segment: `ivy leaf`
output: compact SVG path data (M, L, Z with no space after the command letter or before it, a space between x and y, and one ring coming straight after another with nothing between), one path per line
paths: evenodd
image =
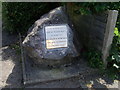
M116 36L120 35L119 34L119 33L117 26L114 30L115 37Z

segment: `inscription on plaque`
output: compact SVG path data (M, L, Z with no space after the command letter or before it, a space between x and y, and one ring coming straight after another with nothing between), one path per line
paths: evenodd
M58 26L47 26L45 27L46 39L46 48L48 49L61 48L67 47L68 43L67 42L67 26L65 25L62 25Z

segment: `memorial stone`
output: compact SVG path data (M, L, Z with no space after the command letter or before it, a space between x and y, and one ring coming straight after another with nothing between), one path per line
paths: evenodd
M38 64L45 65L58 65L70 63L70 62L75 59L71 59L78 56L79 56L77 49L76 51L76 46L77 45L73 44L77 42L77 40L74 40L75 36L74 30L71 23L68 18L64 11L64 9L63 7L59 7L51 11L47 14L43 15L40 19L36 21L34 25L28 30L28 34L23 42L23 46L25 50L27 55Z

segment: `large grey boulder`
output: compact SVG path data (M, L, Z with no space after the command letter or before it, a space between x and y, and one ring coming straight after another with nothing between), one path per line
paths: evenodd
M72 25L67 16L63 7L59 7L55 9L49 12L49 13L44 15L32 25L28 31L28 34L23 42L23 46L25 50L27 55L35 62L40 65L53 65L66 64L71 62L72 60L73 62L73 58L79 56L78 51L77 52L75 44L77 41L75 37ZM63 25L65 26L66 24L67 32L67 47L54 48L50 49L46 48L46 36L45 27L48 26L61 26L59 25ZM74 40L74 43L73 42Z

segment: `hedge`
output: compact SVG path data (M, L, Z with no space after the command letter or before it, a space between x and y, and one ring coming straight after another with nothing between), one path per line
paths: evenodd
M2 8L3 20L2 20L5 27L4 31L5 30L6 30L11 33L16 33L18 32L25 33L32 24L44 14L48 12L50 10L60 5L58 4L60 3L54 3L50 2L52 3L48 2L50 3L45 2L47 3L43 2L3 2L2 4Z

